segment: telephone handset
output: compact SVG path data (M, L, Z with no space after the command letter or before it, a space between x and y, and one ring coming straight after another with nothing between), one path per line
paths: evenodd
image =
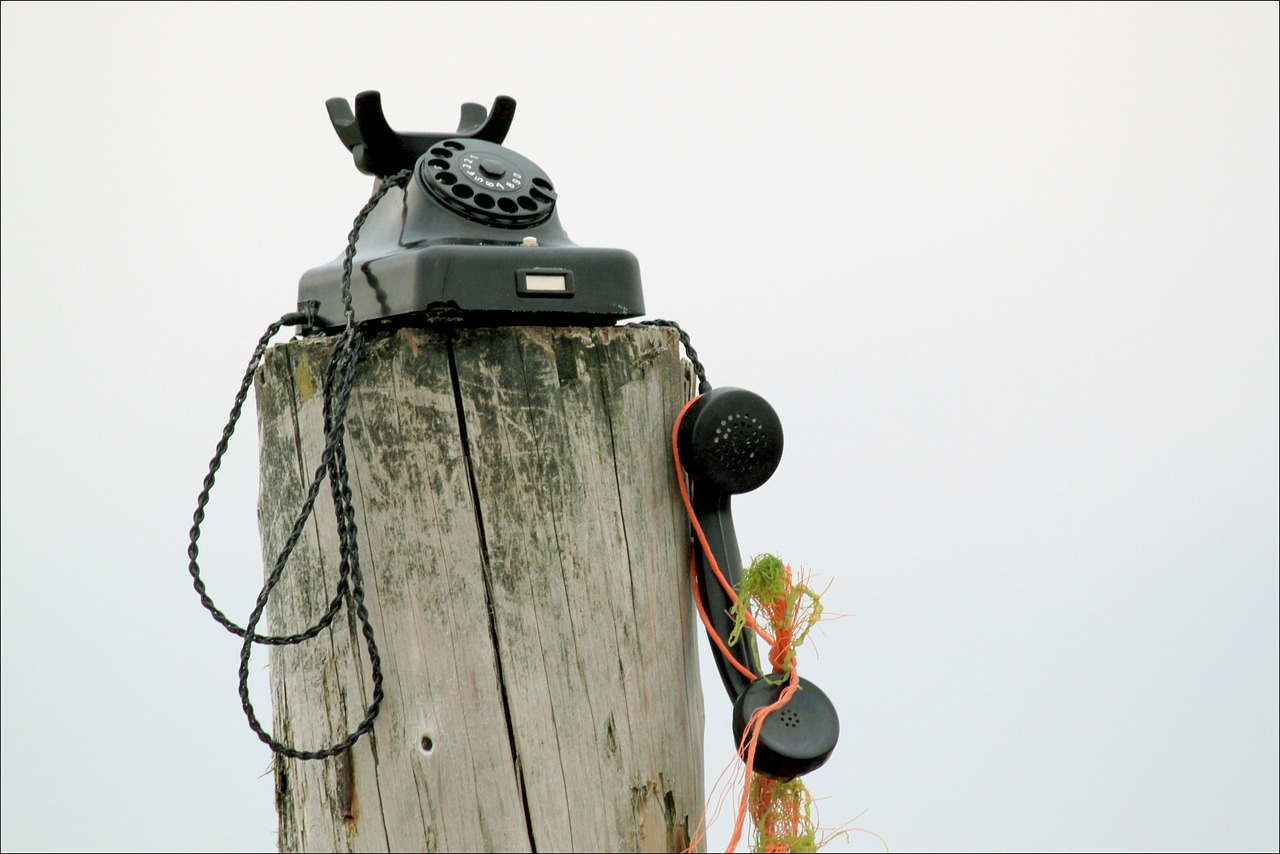
M735 744L740 744L752 712L777 700L782 688L781 674L763 674L752 631L745 627L734 644L729 641L735 622L728 613L733 601L727 588L736 589L741 581L741 559L731 512L731 496L752 491L768 480L780 463L783 446L781 422L772 406L759 395L737 388L726 387L707 391L684 409L674 431L680 462L691 480L691 508L702 535L694 546L697 592L714 638L712 652L725 689L734 703L733 719ZM755 769L786 780L819 768L830 757L839 735L839 718L829 698L813 683L801 676L800 689L785 706L765 717L755 755ZM720 645L728 651L734 661L727 659Z
M501 95L489 110L476 103L463 104L456 133L398 133L386 121L378 91L366 91L356 96L354 113L345 98L326 101L330 122L360 171L383 179L399 175L404 190L387 193L369 214L359 235L351 278L351 296L356 322L494 325L606 325L644 313L638 261L626 250L579 247L571 241L559 223L556 189L549 176L533 162L502 145L514 117L515 100ZM299 310L313 318L305 333L334 332L346 323L341 293L344 257L307 271L299 283Z

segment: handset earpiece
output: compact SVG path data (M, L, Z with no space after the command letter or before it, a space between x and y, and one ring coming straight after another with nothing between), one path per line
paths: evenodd
M729 615L733 600L725 585L736 590L740 583L742 563L731 513L731 496L755 490L770 478L781 461L783 436L780 420L772 406L758 394L729 386L706 392L687 407L674 429L680 462L692 481L691 507L708 549L695 545L697 591L710 627L733 658L749 675L725 657L716 641L711 642L717 668L734 707L733 717L735 744L740 745L751 713L778 700L786 678L781 674L762 674L753 631L745 627L734 644L728 643L735 623ZM791 779L820 767L830 757L839 735L839 718L829 698L809 680L800 677L800 689L785 706L768 714L761 728L754 759L755 770L782 779Z

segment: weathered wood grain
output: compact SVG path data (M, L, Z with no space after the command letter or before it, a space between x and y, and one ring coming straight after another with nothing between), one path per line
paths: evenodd
M702 710L687 576L687 533L671 473L667 431L685 396L685 374L672 332L646 328L560 329L524 328L460 330L452 340L426 330L396 330L370 339L348 416L348 450L367 600L381 651L387 696L373 732L344 755L323 761L276 760L281 851L670 851L682 849L702 810ZM270 350L257 379L262 475L260 514L265 562L272 565L322 451L320 379L330 342L295 341ZM297 647L271 650L275 735L303 749L326 748L359 723L372 690L368 663L355 619L345 614L334 628ZM298 631L321 615L336 586L337 540L326 490L271 604L272 631Z

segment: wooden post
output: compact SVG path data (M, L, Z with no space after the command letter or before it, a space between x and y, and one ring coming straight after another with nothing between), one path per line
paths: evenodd
M281 851L679 851L685 846L703 811L702 706L687 567L687 526L673 480L668 431L687 394L686 377L671 330L636 327L590 329L521 327L439 333L415 328L379 333L368 342L349 409L347 445L368 604L382 658L387 695L373 732L333 760L275 762ZM267 565L273 563L322 451L320 376L332 342L302 339L271 349L257 378L261 452L260 524ZM355 617L344 613L334 627L300 646L271 649L275 736L303 750L335 744L360 721L371 693L369 666ZM267 612L274 633L298 631L321 615L336 585L338 545L327 488Z

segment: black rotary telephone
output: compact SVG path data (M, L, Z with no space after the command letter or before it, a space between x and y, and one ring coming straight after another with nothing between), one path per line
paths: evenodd
M645 313L638 262L628 251L575 246L558 222L555 184L536 164L502 145L511 124L516 105L514 99L500 95L489 110L475 103L463 103L456 133L398 133L388 125L377 90L356 95L354 113L345 98L326 101L330 121L361 172L382 178L399 175L407 179L401 192L388 192L367 217L357 242L350 290L356 322L454 322L489 325L606 325ZM303 333L333 332L345 324L342 290L344 258L306 271L299 284L299 310L311 318Z
M356 218L344 255L301 276L297 310L272 323L257 344L197 501L188 547L188 568L203 606L229 631L241 637L240 697L252 730L275 751L295 758L318 759L337 755L371 730L383 697L381 672L361 586L359 563L340 497L349 497L343 441L345 416L365 328L381 324L606 326L645 313L637 260L625 250L578 247L559 225L554 184L533 162L502 146L514 114L515 100L498 96L491 109L463 103L457 132L406 134L392 130L384 116L378 91L357 94L354 111L342 97L326 101L330 121L361 172L379 178L370 201ZM335 343L325 378L325 450L287 544L277 558L245 628L235 625L212 602L200 577L198 539L214 479L253 380L253 373L272 337L284 326L297 326L303 335L333 335ZM753 633L745 629L730 647L732 589L741 582L741 560L730 510L730 496L756 489L772 475L782 456L782 427L772 407L758 395L736 388L711 389L686 333L671 321L651 320L639 324L676 328L700 379L701 395L683 410L673 431L680 459L692 486L691 511L707 542L695 545L696 589L714 636L713 657L734 707L735 740L740 745L753 711L774 703L782 692L781 675L762 673ZM361 724L339 743L320 750L300 750L275 740L258 721L247 692L251 644L295 644L316 636L349 600L360 619L369 652L374 694ZM333 480L344 567L348 569L325 617L301 633L279 637L257 634L257 626L326 476ZM839 734L838 716L828 697L807 679L799 678L800 689L785 706L765 716L755 752L755 769L781 779L793 778L822 766L832 753ZM721 643L744 669L740 672L719 649Z
M783 675L762 673L753 633L745 628L734 643L730 643L734 622L729 613L731 598L711 564L712 559L728 587L739 587L742 563L731 513L731 496L755 490L770 478L782 459L783 435L780 420L771 405L757 394L737 388L725 387L706 391L683 411L674 429L680 462L691 479L691 508L702 535L693 547L697 566L697 592L712 631L736 661L751 673L750 677L729 661L713 639L712 653L727 693L732 701L735 744L740 745L752 713L777 701L783 688ZM822 766L831 755L839 736L839 719L831 700L812 682L800 676L800 689L785 706L766 715L755 752L755 770L783 779L798 777Z

